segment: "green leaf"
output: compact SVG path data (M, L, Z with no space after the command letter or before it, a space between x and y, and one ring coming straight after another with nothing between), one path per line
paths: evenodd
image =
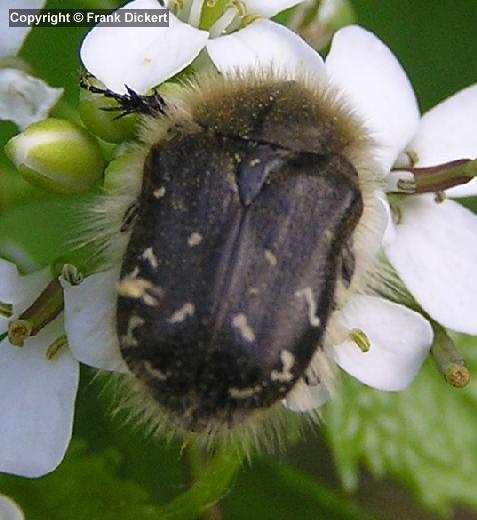
M362 385L349 377L342 377L336 398L325 407L325 422L327 433L335 458L335 462L345 487L350 491L358 486L359 466L361 462L377 479L390 474L412 489L418 498L430 509L448 515L453 505L458 504L477 509L477 437L475 433L477 429L477 381L472 381L464 390L448 387L429 359L415 381L407 391L396 394L375 391ZM458 336L457 343L466 360L470 373L477 373L477 339Z
M282 520L289 519L312 520L326 519L341 520L371 520L370 516L363 512L354 504L350 498L329 489L311 476L292 466L269 456L255 459L249 468L245 467L240 473L233 492L222 501L220 505L224 517L228 520L240 520L244 518L251 520Z
M28 520L65 520L82 520L86 519L121 520L154 518L151 514L151 507L147 505L147 493L138 485L131 481L119 479L116 474L120 461L118 453L113 448L93 456L87 452L84 442L75 441L72 446L65 460L55 472L41 479L31 481L24 479L5 476L0 477L0 490L15 499L22 507Z

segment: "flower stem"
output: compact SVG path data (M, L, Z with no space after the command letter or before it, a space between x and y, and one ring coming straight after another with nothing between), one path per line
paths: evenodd
M162 520L195 520L208 511L228 492L232 479L241 466L242 456L234 451L221 450L213 457L205 469L201 471L202 461L197 457L197 453L192 454L191 463L191 470L194 475L195 481L189 489L162 507L155 511L155 515ZM208 517L201 516L212 520L213 510Z
M432 322L434 333L434 341L431 349L431 353L436 364L439 370L450 385L456 388L463 388L469 383L470 375L463 358L457 349L454 343L443 327L436 323Z

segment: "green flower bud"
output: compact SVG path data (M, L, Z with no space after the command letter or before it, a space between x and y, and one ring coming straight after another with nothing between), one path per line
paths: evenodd
M95 94L85 89L81 89L79 107L81 120L90 131L105 141L111 143L119 143L128 139L134 136L137 119L136 114L129 114L118 119L122 111L106 111L101 109L108 108L119 108L118 102L102 95Z
M84 129L68 121L50 118L31 125L24 131L11 139L5 147L6 154L16 167L23 177L33 185L57 194L78 194L88 191L101 179L104 168L104 162L100 148L95 138Z
M350 0L316 0L313 2L303 2L295 8L291 10L291 17L286 21L286 25L299 34L315 49L320 50L324 48L329 44L334 33L344 26L354 23L356 19L356 15L351 4Z
M108 165L105 171L104 178L104 188L106 192L121 192L122 189L128 189L128 180L131 175L133 176L137 175L137 172L143 170L144 154L140 152L127 152L113 159Z
M207 0L204 4L202 9L200 23L199 28L206 30L210 28L213 24L223 13L225 9L229 4L229 0Z

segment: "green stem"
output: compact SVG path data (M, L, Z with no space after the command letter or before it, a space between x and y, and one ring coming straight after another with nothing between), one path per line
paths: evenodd
M450 385L456 388L461 388L467 385L470 379L470 375L463 358L444 328L435 322L431 322L434 332L434 342L430 350L437 367Z
M198 475L196 480L189 490L174 499L154 512L155 518L163 520L195 520L208 510L222 498L229 490L233 478L241 466L242 458L238 453L223 450L217 453L210 462L207 468ZM195 465L195 469L199 470L199 465ZM197 460L193 463L196 464Z
M206 456L201 449L192 443L186 448L187 452L190 475L190 481L191 485L200 480L207 467L207 463ZM220 520L221 516L218 504L215 504L209 509L203 512L199 520Z

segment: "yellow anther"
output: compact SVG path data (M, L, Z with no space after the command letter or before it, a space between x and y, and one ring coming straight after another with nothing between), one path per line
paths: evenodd
M353 329L350 334L350 338L364 354L369 351L371 347L371 343L369 339L365 333L360 329Z
M246 4L241 0L231 0L227 7L230 7L236 9L238 15L243 18L247 15L247 11Z
M46 352L46 356L49 361L53 360L60 350L67 346L67 337L63 335L63 336L58 337L54 342L49 345L47 350Z
M13 312L13 307L11 304L1 303L0 301L0 315L1 317L9 319L12 316Z

